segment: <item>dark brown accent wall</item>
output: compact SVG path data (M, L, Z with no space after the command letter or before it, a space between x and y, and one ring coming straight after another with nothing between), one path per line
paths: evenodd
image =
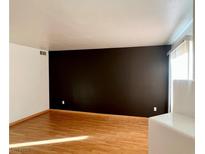
M50 88L50 108L55 109L63 109L101 113L105 113L125 115L143 116L147 117L159 114L166 113L168 109L168 58L166 54L170 47L171 46L151 46L149 47L137 47L125 48L103 49L82 50L68 51L53 51L49 52L49 66ZM157 112L152 111L154 106L158 107ZM62 103L63 99L66 103Z

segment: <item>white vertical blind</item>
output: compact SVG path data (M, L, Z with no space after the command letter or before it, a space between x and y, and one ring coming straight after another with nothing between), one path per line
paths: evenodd
M173 103L173 80L193 80L193 44L192 40L184 40L178 47L169 54L169 75L169 111L172 111Z

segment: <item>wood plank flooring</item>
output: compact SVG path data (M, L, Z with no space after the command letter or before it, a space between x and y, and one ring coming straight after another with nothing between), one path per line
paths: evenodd
M124 154L147 154L148 152L147 138L148 126L148 119L143 117L122 116L114 115L98 114L81 112L50 110L50 111L39 116L10 127L10 154L46 154L44 153L53 154L90 154L94 153L99 154L103 153Z

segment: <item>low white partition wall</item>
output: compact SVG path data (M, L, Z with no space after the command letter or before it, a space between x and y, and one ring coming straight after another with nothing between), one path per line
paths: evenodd
M194 82L185 80L174 80L174 85L173 90L174 88L173 112L149 118L149 137L148 141L149 147L149 154L194 154L195 148L195 118L194 113L195 115L194 90Z

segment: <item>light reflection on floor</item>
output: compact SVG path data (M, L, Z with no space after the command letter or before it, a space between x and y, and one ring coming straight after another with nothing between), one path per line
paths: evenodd
M55 139L45 140L39 141L29 142L19 143L11 144L10 143L9 148L16 148L30 146L41 145L50 144L61 143L66 142L79 141L84 140L89 138L89 136L78 136L76 137L71 137L63 138Z

